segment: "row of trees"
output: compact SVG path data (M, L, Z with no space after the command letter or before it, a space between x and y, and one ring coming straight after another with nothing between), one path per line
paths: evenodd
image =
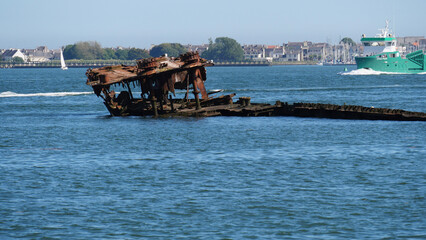
M100 44L96 42L78 42L78 43L66 46L63 52L64 58L68 60L73 59L94 60L99 59L108 60L112 59L123 60L131 60L143 58L146 58L150 56L148 51L143 49L135 48L126 49L122 49L102 48Z
M137 48L124 49L102 48L98 42L79 42L65 47L63 52L65 60L74 59L93 60L100 59L107 60L111 59L126 60L132 60L151 57L158 57L166 54L172 57L178 57L179 55L188 51L184 46L178 43L163 43L155 46L149 51ZM202 57L216 61L239 61L243 60L243 51L240 44L236 40L225 37L215 38L215 43L209 38L209 48L202 53Z
M100 59L107 60L113 59L124 60L132 60L151 57L158 57L163 55L167 53L170 56L176 57L183 53L189 51L180 44L176 43L165 43L155 46L149 51L145 50L146 49L132 48L127 49L119 48L115 49L111 48L102 48L98 42L79 42L74 44L66 46L63 52L65 60L73 59L94 60Z
M214 42L209 38L209 48L202 53L201 57L212 60L217 61L239 61L243 60L244 54L243 50L240 44L236 40L226 37L219 37L221 38L216 38ZM164 43L159 45L155 46L151 49L150 54L153 57L157 57L166 54L173 57L176 57L183 53L187 52L188 50L178 43Z

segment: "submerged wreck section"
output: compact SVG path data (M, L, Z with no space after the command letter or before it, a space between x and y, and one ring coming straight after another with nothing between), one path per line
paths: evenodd
M221 116L289 116L346 119L388 120L411 121L426 121L426 113L391 109L375 108L370 108L359 106L310 103L299 103L289 104L278 101L274 104L251 103L250 97L241 97L236 101L232 100L235 94L224 95L217 97L211 97L212 94L220 91L207 92L204 83L207 79L205 67L214 65L213 63L201 58L197 52L188 52L176 58L165 56L138 60L136 66L129 66L119 65L87 70L87 84L93 88L95 94L103 99L105 105L112 116L161 116L166 117L175 116L198 117ZM176 98L175 89L181 90L185 93L183 98ZM124 89L117 94L111 87Z

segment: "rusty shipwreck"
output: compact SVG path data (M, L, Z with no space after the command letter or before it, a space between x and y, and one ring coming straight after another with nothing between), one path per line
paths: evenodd
M290 104L278 101L274 104L251 103L250 97L240 97L234 102L235 94L224 95L217 97L212 97L211 93L207 92L204 83L207 79L205 67L214 65L213 63L200 57L197 52L188 52L176 58L166 56L137 60L137 66L126 66L122 65L110 66L86 70L87 84L91 86L95 94L103 99L105 105L112 116L147 116L162 117L179 116L198 117L221 116L288 116L348 119L389 120L412 121L426 121L426 113L418 112L413 112L396 109L372 108L360 106L311 103L296 103ZM174 98L176 89L185 92L184 98ZM118 94L112 89L114 86L122 89ZM132 87L140 90L132 92Z

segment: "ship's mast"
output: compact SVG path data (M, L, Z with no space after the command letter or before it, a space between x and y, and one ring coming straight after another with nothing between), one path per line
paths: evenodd
M389 20L386 20L386 27L383 29L379 29L381 32L381 34L378 34L378 37L386 38L388 36L389 30Z

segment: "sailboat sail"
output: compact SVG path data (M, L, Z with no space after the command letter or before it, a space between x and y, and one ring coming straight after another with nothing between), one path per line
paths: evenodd
M61 69L63 70L67 70L68 68L65 63L62 50L61 48L60 61L61 59Z

